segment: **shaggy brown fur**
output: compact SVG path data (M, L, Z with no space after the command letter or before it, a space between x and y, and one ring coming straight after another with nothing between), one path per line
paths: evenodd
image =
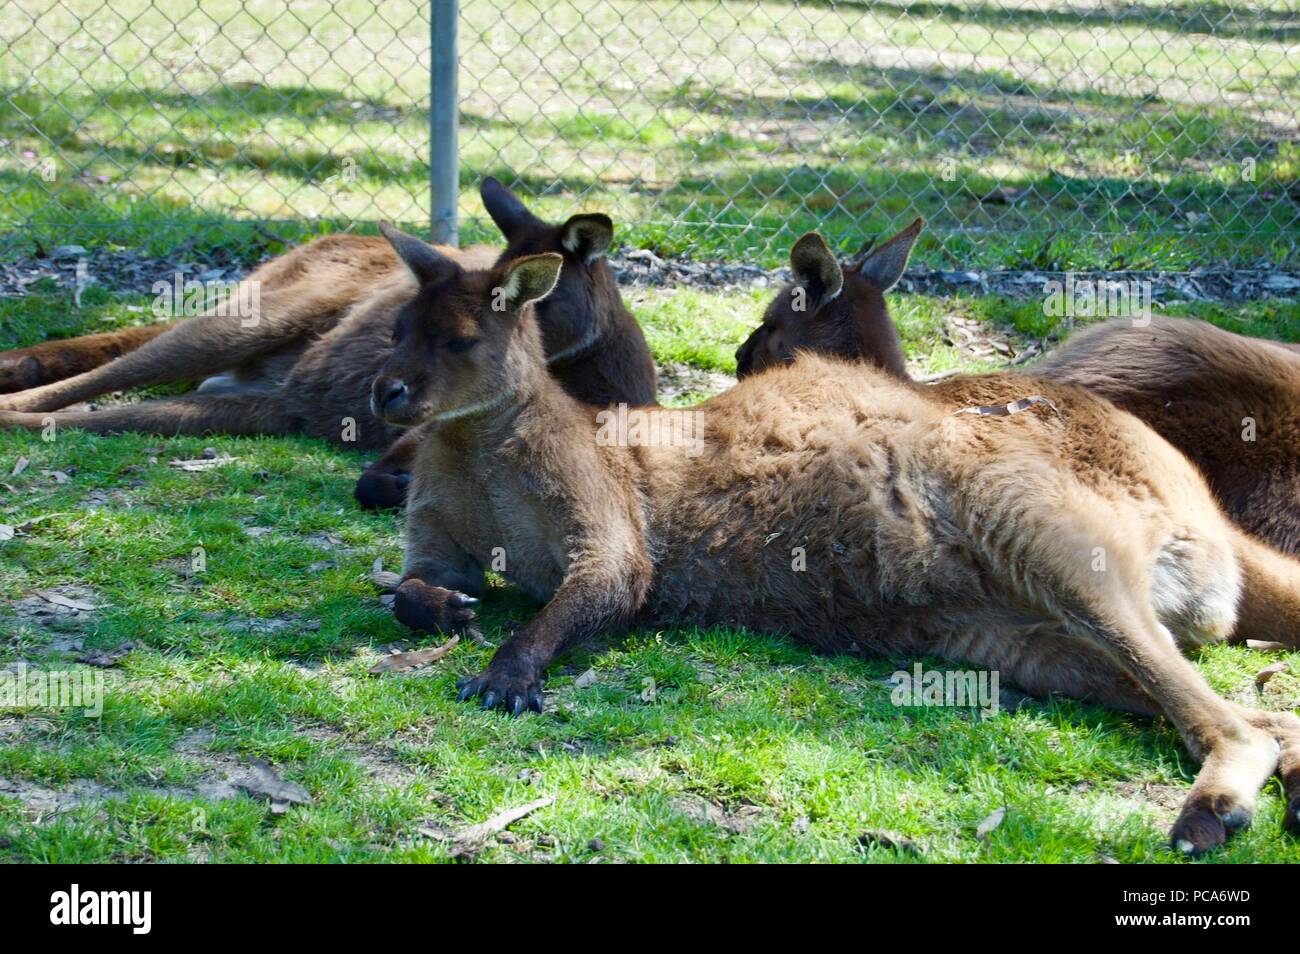
M1137 416L1196 463L1229 517L1240 526L1285 553L1300 554L1300 355L1294 346L1241 336L1195 320L1160 317L1140 325L1129 319L1115 319L1083 330L1033 368L1034 376L1084 386ZM741 377L808 351L874 363L906 381L898 335L888 315L879 284L862 282L863 261L843 268L843 292L823 303L824 275L840 270L831 251L815 232L801 238L792 257L795 281L775 298L761 324L736 354ZM920 226L920 219L876 253L905 239L898 275ZM805 294L814 305L801 311L791 307L796 294Z
M1203 767L1172 833L1176 846L1204 852L1250 820L1257 790L1279 769L1287 781L1287 826L1300 828L1300 718L1240 708L1215 695L1178 649L1222 639L1234 628L1239 601L1260 635L1296 645L1300 605L1300 565L1270 552L1224 521L1200 477L1184 458L1137 419L1080 389L1008 374L956 379L924 391L867 366L809 356L752 377L695 410L705 427L698 455L678 446L599 440L595 409L578 404L547 375L541 338L527 311L556 281L559 255L528 256L486 272L467 271L429 249L416 271L426 276L419 294L402 312L398 345L375 385L376 398L403 389L383 410L395 424L425 421L409 500L404 577L394 609L402 621L424 629L467 626L490 564L547 606L500 648L485 673L462 681L462 694L517 713L542 707L541 679L552 658L597 633L630 623L734 625L795 635L829 650L933 654L1001 670L1035 693L1057 692L1170 718ZM1053 401L1002 417L960 413L968 407L1009 403L1029 390ZM661 421L681 410L648 409L646 419ZM504 310L491 308L497 288L506 290Z
M258 268L246 280L259 283L261 314L257 325L246 328L239 317L205 314L180 322L44 345L0 356L0 370L7 366L57 381L0 398L0 426L43 427L46 422L104 432L311 434L361 449L390 448L387 454L364 471L355 492L363 507L401 506L418 433L404 434L376 419L369 409L370 385L390 350L395 308L415 287L389 242L377 237L334 235L312 242ZM596 403L653 403L656 372L640 328L623 304L605 255L612 240L612 224L605 215L579 214L557 226L540 222L505 187L490 177L482 184L482 197L510 241L505 260L537 250L561 252L566 260L565 278L539 316L557 377L579 399ZM196 392L179 397L90 412L50 412L108 392L170 381L205 380ZM464 251L441 250L468 265L488 267L499 253L480 245Z

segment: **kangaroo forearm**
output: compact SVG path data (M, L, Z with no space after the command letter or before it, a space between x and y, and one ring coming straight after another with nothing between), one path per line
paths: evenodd
M539 676L557 656L570 651L597 635L622 628L634 616L643 601L646 587L639 581L621 580L615 583L569 579L531 622L503 644L493 661L493 665L508 664L520 667Z

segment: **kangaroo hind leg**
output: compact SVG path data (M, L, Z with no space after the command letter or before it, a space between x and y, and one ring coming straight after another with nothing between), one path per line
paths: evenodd
M89 371L141 346L166 331L171 326L162 322L66 339L46 341L32 346L0 353L0 393L23 391Z
M301 422L283 410L283 402L265 394L246 393L242 394L197 394L88 411L15 412L0 410L0 427L42 429L50 425L74 428L99 433L141 432L167 436L218 433L237 435L263 434L276 435L294 432Z

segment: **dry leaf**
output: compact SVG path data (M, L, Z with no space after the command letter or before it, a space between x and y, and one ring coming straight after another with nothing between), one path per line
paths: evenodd
M596 683L597 679L597 675L594 669L589 668L575 679L574 686L579 689L586 688Z
M1003 823L1006 815L1007 809L1004 807L997 809L988 815L978 826L976 832L977 839L984 840L996 829Z
M56 483L61 485L69 482L71 479L67 473L59 470L55 470L51 471L41 471L44 475L52 477Z
M270 799L272 814L284 814L292 804L310 804L312 800L309 793L302 786L286 781L267 763L259 758L253 757L248 760L253 771L251 777L235 783L251 795Z
M98 608L94 605L80 600L72 599L52 591L39 589L34 592L48 602L76 610L89 612Z
M25 457L20 456L11 472L11 476L18 476L29 466L30 460Z
M1270 665L1259 671L1255 677L1255 685L1257 689L1262 689L1275 675L1289 670L1289 664L1285 662L1279 662Z
M504 811L481 823L468 827L457 834L454 838L451 850L452 857L463 857L473 855L481 849L487 839L498 832L503 831L515 822L540 809L553 804L555 797L545 797L518 807Z
M0 524L0 542L6 541L14 538L16 531L13 526L5 524Z
M169 466L175 467L188 472L202 472L238 460L238 458L228 455L222 455L218 457L182 460L178 459L169 460Z
M1247 639L1246 644L1248 648L1258 651L1267 652L1274 652L1287 651L1291 647L1279 642Z
M401 583L401 576L393 572L383 570L382 558L378 558L374 561L370 575L370 579L381 592L394 592Z
M1064 418L1055 404L1048 398L1038 395L1033 395L1001 405L970 407L957 410L955 414L974 414L984 416L1007 416L1021 412L1035 406L1046 406L1056 414L1058 418Z
M459 636L457 634L440 646L392 654L383 658L368 671L372 674L381 674L387 672L399 672L434 662L448 654L459 642Z

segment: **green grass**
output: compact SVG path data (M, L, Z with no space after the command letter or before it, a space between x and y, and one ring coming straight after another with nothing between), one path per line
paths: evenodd
M377 678L366 672L384 646L407 637L366 577L376 557L393 569L400 560L398 519L359 511L349 494L362 459L307 439L99 437L67 430L47 444L36 435L0 431L0 524L36 523L0 548L0 665L23 660L41 669L77 668L68 639L107 649L129 640L138 648L107 676L103 718L45 706L0 713L0 861L438 861L450 856L444 834L546 795L556 801L513 826L514 840L491 840L481 858L497 861L914 861L913 854L858 843L867 831L911 838L927 861L1172 862L1164 832L1196 769L1168 725L1068 702L1029 703L983 719L970 710L894 707L885 678L904 661L817 655L791 641L720 629L640 630L561 662L549 674L547 714L515 720L454 701L455 680L486 665L490 650L466 644L426 670ZM651 289L628 294L659 359L727 372L732 351L758 314L763 295ZM80 314L59 291L0 302L0 344L7 347L143 319L139 299L89 290ZM960 365L961 355L936 340L944 316L957 313L1044 334L1041 309L995 298L892 297L910 356L925 370ZM213 801L204 787L251 755L261 757L310 791L313 801L279 816L247 796ZM1254 826L1210 860L1300 862L1300 843L1281 836L1278 786L1269 783ZM101 610L61 628L36 624L15 605L35 589L74 585L92 588ZM1300 338L1300 302L1181 309L1234 328ZM1195 660L1217 691L1249 699L1254 673L1277 657L1218 645ZM483 611L485 635L498 643L536 607L496 579ZM169 466L168 459L197 457L209 445L237 458L216 470L191 474ZM1300 680L1285 673L1270 683L1269 705L1300 701ZM35 807L40 793L82 791L87 800L58 812ZM1003 806L1007 820L983 841L975 836L980 821ZM199 546L207 569L187 579L182 573ZM580 689L574 679L591 666L597 681ZM699 818L700 798L714 806L712 818ZM20 455L31 464L11 476Z
M1217 262L1295 264L1300 208L1287 193L1300 177L1295 106L1297 21L1286 0L1247 5L1144 1L1119 8L985 2L818 4L612 0L477 0L462 5L460 179L466 238L495 240L475 191L484 174L517 179L545 215L562 218L578 205L607 210L626 226L625 242L662 251L778 264L797 234L818 227L846 250L922 214L932 223L918 260L937 267L1182 269ZM30 0L0 22L0 232L0 247L109 242L169 254L178 244L195 257L238 243L250 256L342 226L370 227L382 217L422 228L427 222L427 4L413 0L301 0L290 14L272 0L181 0L164 9L147 0ZM979 202L995 186L1027 190L1013 206Z

